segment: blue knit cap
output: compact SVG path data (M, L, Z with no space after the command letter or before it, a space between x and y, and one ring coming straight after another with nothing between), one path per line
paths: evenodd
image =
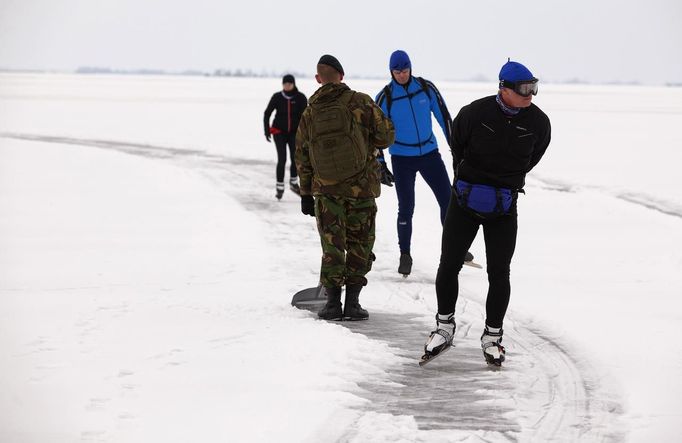
M411 62L408 55L405 51L397 50L392 53L390 57L389 68L391 70L396 70L400 71L406 69L411 69Z
M534 79L534 77L530 70L520 63L516 62L509 61L502 66L499 75L499 80L501 81L505 80L510 82L525 81Z

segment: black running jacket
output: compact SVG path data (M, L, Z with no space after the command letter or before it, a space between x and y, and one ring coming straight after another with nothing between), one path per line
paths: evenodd
M540 161L550 143L551 129L549 117L534 104L524 108L515 116L508 116L502 112L493 95L475 101L463 107L453 121L451 146L454 162L455 179L459 178L468 182L518 190L523 189L526 174Z
M271 127L275 128L275 132L295 134L302 114L307 105L307 99L305 95L298 91L298 88L288 92L281 91L273 94L264 113L264 131L267 137L271 132ZM270 124L270 116L275 109L276 111L272 126Z

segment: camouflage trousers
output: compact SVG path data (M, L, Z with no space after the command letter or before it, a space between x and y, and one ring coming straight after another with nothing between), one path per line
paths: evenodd
M356 199L320 195L315 197L315 209L318 231L320 236L323 255L321 264L320 281L324 287L340 287L346 284L359 284L363 286L367 284L365 276L371 269L373 258L372 250L375 240L375 220L377 208L374 198L362 199Z

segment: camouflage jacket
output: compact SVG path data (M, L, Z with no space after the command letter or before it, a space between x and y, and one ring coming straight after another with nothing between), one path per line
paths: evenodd
M342 94L354 94L350 101L349 107L352 114L364 133L368 148L368 154L366 166L361 172L343 182L334 184L325 183L314 174L309 152L309 130L311 114L310 106L303 112L296 136L296 150L295 157L300 183L301 195L318 195L322 194L335 196L355 198L371 198L380 196L380 174L379 165L376 159L377 150L372 148L385 148L394 143L395 133L393 124L368 95L353 91L346 85L342 83L338 84L329 83L319 88L309 100L309 104L331 100L337 100Z

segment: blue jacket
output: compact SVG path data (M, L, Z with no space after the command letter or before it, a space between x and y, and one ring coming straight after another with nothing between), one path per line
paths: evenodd
M395 143L388 148L391 155L408 156L422 156L437 149L437 140L433 133L431 113L435 116L442 129L447 142L450 143L450 126L451 118L443 98L433 83L427 80L411 76L406 88L393 80L377 95L375 100L384 112L393 122L396 132ZM391 97L387 97L387 88Z

